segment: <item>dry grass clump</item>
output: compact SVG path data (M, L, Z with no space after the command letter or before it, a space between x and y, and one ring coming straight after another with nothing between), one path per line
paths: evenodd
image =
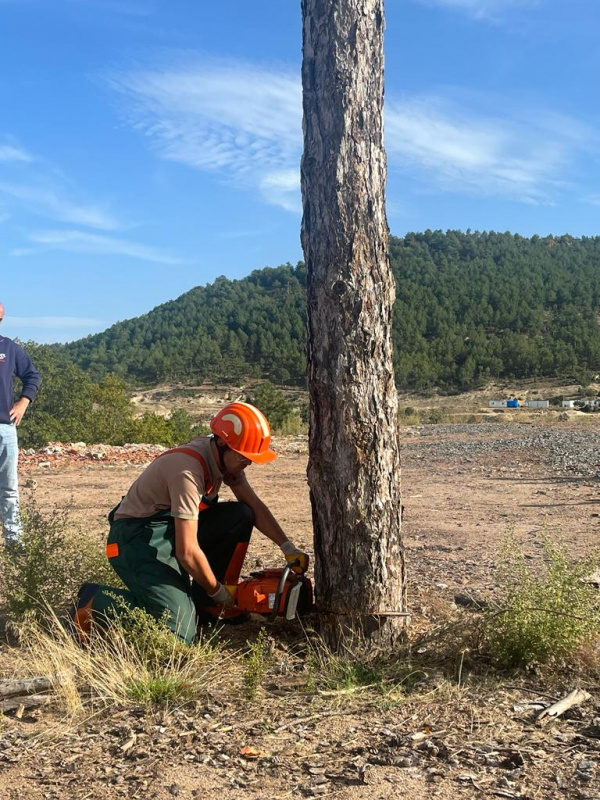
M33 617L27 618L16 627L21 645L16 652L21 674L46 675L52 678L57 701L70 717L109 707L180 705L202 698L225 680L233 682L237 668L235 654L225 652L215 631L192 646L187 646L171 633L163 622L155 620L138 608L122 622L112 622L105 631L97 627L92 631L88 645L82 648L50 608L43 626Z

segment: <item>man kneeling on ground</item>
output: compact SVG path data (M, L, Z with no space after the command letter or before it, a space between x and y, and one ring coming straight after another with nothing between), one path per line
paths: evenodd
M119 505L111 511L107 553L111 564L127 588L122 590L89 583L82 586L71 617L79 638L85 641L93 620L102 623L125 608L141 607L157 619L165 618L173 632L187 643L194 642L198 625L216 617L235 617L243 613L234 608L234 594L254 526L280 547L288 562L298 561L295 571L306 572L310 557L292 544L271 512L250 486L244 471L254 462L261 464L273 461L278 455L270 448L271 436L269 424L263 413L250 404L234 402L222 409L210 422L212 436L197 438L183 446L164 452L149 465L133 484ZM218 493L222 483L230 487L238 502L218 502Z

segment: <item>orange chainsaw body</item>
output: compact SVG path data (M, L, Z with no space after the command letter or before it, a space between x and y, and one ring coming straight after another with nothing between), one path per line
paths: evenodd
M238 585L235 606L244 611L265 615L278 616L284 616L289 619L293 619L295 615L305 613L313 607L313 594L311 581L304 576L297 575L287 569L267 569L261 572L254 573L248 578L241 581ZM285 571L288 575L282 584L282 578Z

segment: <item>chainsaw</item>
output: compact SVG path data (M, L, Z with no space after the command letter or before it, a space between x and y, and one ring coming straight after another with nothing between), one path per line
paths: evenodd
M305 614L313 608L313 592L311 580L303 575L296 574L292 569L298 562L292 562L284 568L274 568L252 573L236 585L235 600L233 607L210 606L204 607L204 612L225 622L234 623L236 619L250 612L266 616L269 621L273 621L278 617L283 617L288 620L292 620L298 615Z
M294 562L284 568L270 569L251 573L249 578L242 580L237 586L235 606L243 611L265 615L271 622L281 615L288 620L292 620L298 615L305 614L313 608L313 593L311 580L303 575L296 574L293 570Z

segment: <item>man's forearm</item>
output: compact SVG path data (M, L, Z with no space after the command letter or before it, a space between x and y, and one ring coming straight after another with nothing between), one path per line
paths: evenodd
M197 520L175 518L175 554L178 561L197 583L210 594L214 593L217 589L219 584L205 555L198 543L197 534L198 524Z
M272 541L280 547L283 543L287 541L287 537L283 530L268 507L262 501L258 501L257 507L253 509L255 514L255 527Z
M178 558L181 564L196 582L210 594L212 594L219 588L219 582L216 578L204 553L199 547L198 551L193 553L188 553L182 558Z

